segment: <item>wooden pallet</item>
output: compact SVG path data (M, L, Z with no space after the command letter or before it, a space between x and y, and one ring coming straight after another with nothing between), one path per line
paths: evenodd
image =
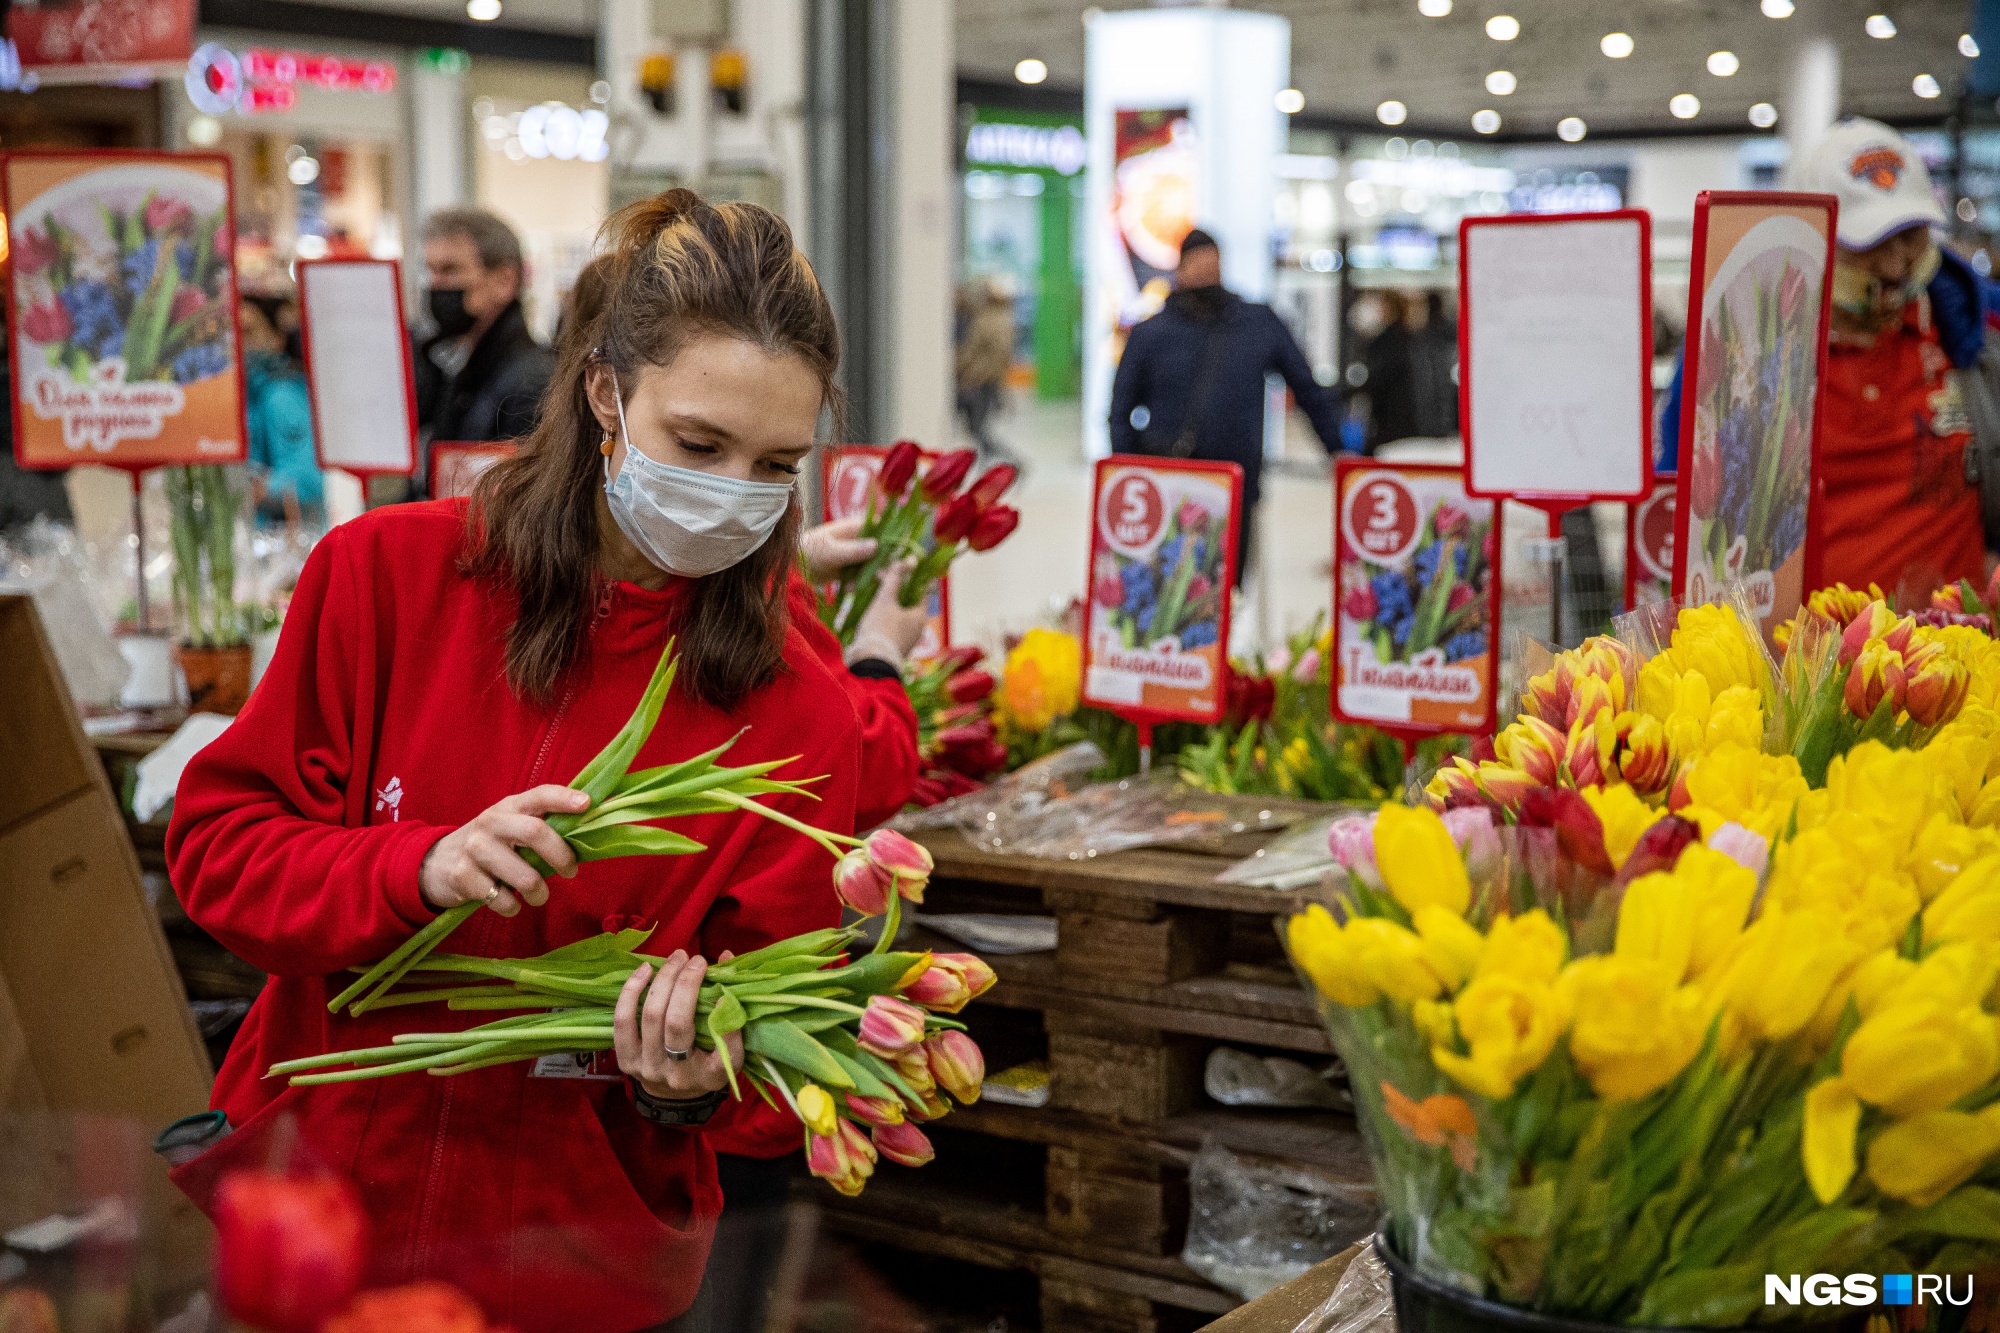
M1314 1173L1352 1191L1368 1190L1368 1164L1351 1118L1335 1113L1254 1110L1216 1106L1201 1092L1204 1062L1218 1043L1291 1054L1318 1064L1332 1051L1313 1005L1282 958L1271 920L1297 905L1293 895L1215 882L1215 875L1263 839L1232 837L1198 850L1139 850L1082 861L1032 860L977 851L953 833L924 837L936 863L925 912L1013 912L1057 917L1059 945L1052 953L990 957L1000 983L963 1015L983 1042L998 1028L1017 1046L1025 1029L1041 1042L1051 1070L1051 1105L1037 1110L984 1103L960 1109L938 1125L939 1163L918 1174L883 1168L857 1201L822 1201L830 1225L846 1234L916 1252L1035 1273L1041 1284L1044 1333L1157 1333L1240 1304L1181 1263L1189 1207L1188 1166L1204 1142ZM992 1143L990 1172L966 1172L957 1163L981 1156L980 1142ZM919 931L916 943L942 950L963 947Z

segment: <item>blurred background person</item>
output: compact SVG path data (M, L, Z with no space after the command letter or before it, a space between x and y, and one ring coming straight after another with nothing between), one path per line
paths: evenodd
M990 434L991 420L1001 405L1004 382L1014 358L1015 329L1012 297L1003 278L983 277L963 283L958 294L960 335L955 353L956 408L977 446L982 462L1015 461L1011 452Z
M1244 472L1243 522L1239 525L1236 576L1240 586L1246 569L1262 475L1266 374L1280 374L1329 454L1340 451L1341 405L1337 390L1319 384L1287 326L1269 306L1247 301L1223 287L1220 248L1207 232L1195 228L1183 239L1174 288L1161 312L1133 327L1118 365L1112 395L1109 428L1113 452L1236 462Z
M1410 438L1445 438L1458 433L1457 387L1453 374L1456 363L1456 325L1446 315L1440 293L1386 291L1379 293L1387 319L1380 331L1369 341L1365 355L1370 416L1368 452L1372 454L1383 444Z
M253 495L259 521L276 524L290 520L322 521L324 513L323 477L317 463L309 389L300 359L287 352L286 324L297 338L296 301L287 294L244 295L238 307L244 363L246 415Z
M497 215L480 208L457 208L435 212L423 227L427 311L435 331L420 344L414 357L419 425L425 447L414 489L419 496L428 493L429 445L435 442L511 440L524 436L534 425L542 393L553 371L553 355L530 333L520 301L525 265L518 236Z

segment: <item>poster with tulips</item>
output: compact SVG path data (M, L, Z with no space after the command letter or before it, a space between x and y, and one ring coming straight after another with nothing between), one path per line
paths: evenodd
M1643 500L1627 506L1627 535L1625 565L1625 603L1628 609L1647 603L1671 600L1672 591L1677 479L1673 472L1656 473L1652 490Z
M1497 662L1494 641L1499 612L1499 553L1495 501L1469 498L1460 468L1345 458L1336 464L1336 622L1331 707L1336 719L1411 734L1490 731L1496 714Z
M1814 481L1817 471L1820 399L1827 345L1832 248L1837 202L1831 195L1706 191L1697 197L1677 483L1674 590L1687 604L1708 602L1726 586L1740 581L1767 637L1794 613L1817 576Z
M230 169L227 157L121 150L9 153L0 167L0 208L7 218L8 332L13 371L12 417L17 461L26 468L59 468L87 462L138 469L157 465L241 462L246 452L243 382L237 338Z
M828 522L868 514L872 505L881 505L882 497L879 481L887 449L881 446L847 445L828 450L824 456L823 515ZM928 618L925 632L913 655L918 658L935 657L950 641L950 594L948 573L940 575L927 597ZM937 456L928 451L919 451L919 456L927 461Z
M1083 657L1083 699L1144 723L1176 719L1212 723L1222 716L1242 484L1241 468L1231 463L1113 457L1097 463L1090 559L1090 594Z

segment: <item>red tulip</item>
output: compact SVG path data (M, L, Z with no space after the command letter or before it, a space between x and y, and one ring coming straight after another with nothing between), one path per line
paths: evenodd
M164 196L155 196L147 201L144 211L144 220L147 231L155 235L182 227L191 222L193 215L191 207L184 202Z
M949 747L938 756L940 764L970 778L983 778L1005 768L1009 757L1007 747L996 739L990 737L982 741L963 746Z
M934 1159L935 1151L927 1136L913 1124L904 1122L876 1127L873 1132L873 1143L882 1158L908 1167L921 1167Z
M964 1005L990 989L997 981L996 975L983 960L972 954L950 953L933 955L931 965L903 991L904 997L934 1012L953 1014L960 1012Z
M934 522L934 536L939 545L951 545L966 539L981 515L977 501L967 492L953 497L938 508Z
M60 245L45 232L27 227L16 240L14 250L14 262L18 271L28 275L38 274L52 266L59 256Z
M1369 621L1373 619L1378 609L1378 602L1372 587L1366 584L1362 584L1351 589L1344 598L1342 604L1342 612L1351 619L1357 621Z
M878 916L886 912L892 889L892 880L889 872L869 858L865 850L857 848L846 853L837 863L833 873L836 895L842 903L865 916Z
M1721 484L1721 470L1714 448L1698 450L1694 458L1689 500L1691 513L1695 518L1706 520L1713 515L1720 498ZM1704 358L1704 372L1709 368Z
M298 1177L240 1170L223 1178L214 1199L217 1231L216 1287L221 1306L234 1319L270 1333L316 1333L324 1321L346 1307L361 1283L366 1261L366 1219L358 1193L348 1181L334 1176Z
M844 1100L850 1112L862 1122L871 1126L901 1124L905 1118L905 1109L900 1099L893 1097L867 1097L852 1093L844 1093Z
M1604 844L1604 831L1597 814L1578 792L1572 789L1540 787L1525 794L1519 805L1518 824L1524 827L1549 827L1556 831L1558 848L1567 859L1606 875L1614 871Z
M948 1029L933 1034L921 1044L934 1081L961 1104L977 1102L981 1092L985 1071L983 1052L965 1032Z
M993 692L996 682L991 673L981 670L960 670L946 681L946 694L956 703L975 703L986 698Z
M1700 826L1677 815L1664 815L1643 833L1617 876L1617 884L1628 884L1646 872L1671 870L1687 846L1700 840Z
M1097 579L1094 586L1093 596L1096 603L1103 606L1116 608L1122 605L1124 598L1124 591L1122 581L1116 574L1105 574Z
M325 1325L322 1333L487 1333L489 1326L480 1308L465 1292L445 1281L428 1281L395 1288L366 1292L356 1298L350 1307Z
M1211 515L1207 509L1192 500L1183 500L1177 510L1176 514L1181 530L1190 533L1199 533L1205 530L1211 519Z
M927 850L901 833L890 829L878 829L866 839L864 850L869 860L891 876L897 891L908 901L921 903L924 890L934 866L934 860Z
M1020 521L1020 513L1010 506L997 505L980 513L973 523L967 539L971 549L976 552L982 552L992 549L1013 533Z
M917 1052L925 1038L925 1013L915 1005L892 995L877 994L870 997L857 1027L856 1043L859 1048L884 1059L894 1061Z
M994 504L1017 479L1019 470L1009 464L1000 464L989 469L978 478L969 491L983 509Z
M945 454L934 460L924 472L920 488L924 497L934 503L940 503L955 494L970 471L976 457L974 450L962 449Z
M977 645L965 644L946 649L933 660L933 665L947 674L957 673L973 666L983 660L984 650Z
M919 447L913 441L903 440L895 443L885 455L877 479L877 485L883 495L892 500L902 499L916 473L920 457Z
M825 1180L841 1194L852 1197L860 1193L874 1170L877 1159L876 1149L852 1122L843 1119L838 1122L834 1135L822 1136L808 1132L806 1138L806 1160L811 1174Z
M177 288L171 304L169 318L171 323L177 324L200 311L207 302L201 288L185 285Z
M22 327L28 338L37 343L56 344L66 341L74 328L67 309L59 301L53 300L29 306L22 316Z

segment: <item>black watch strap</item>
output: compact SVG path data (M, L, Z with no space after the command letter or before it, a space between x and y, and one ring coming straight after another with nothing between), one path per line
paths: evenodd
M641 1118L658 1125L673 1127L694 1127L704 1125L727 1096L721 1089L698 1099L688 1100L668 1100L654 1097L635 1081L631 1085L636 1109Z

